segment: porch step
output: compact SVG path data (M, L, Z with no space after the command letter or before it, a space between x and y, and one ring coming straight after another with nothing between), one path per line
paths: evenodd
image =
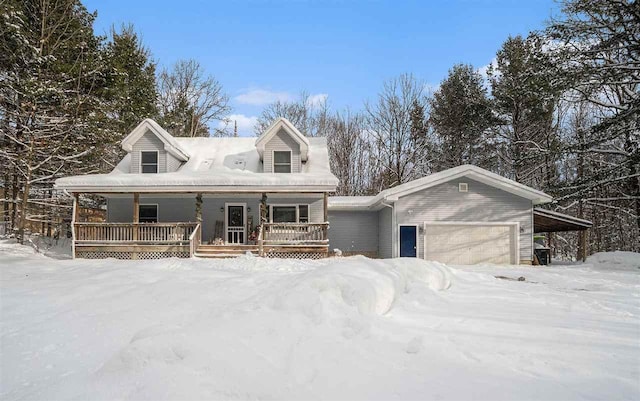
M233 258L240 257L244 255L244 253L202 253L196 252L195 251L194 256L201 258L207 258L220 259Z
M258 247L254 245L200 245L195 252L195 256L206 258L230 258L242 256L249 252L257 256L258 254Z

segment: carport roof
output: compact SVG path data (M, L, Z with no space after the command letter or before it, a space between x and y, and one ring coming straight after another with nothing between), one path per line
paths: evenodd
M581 219L565 214L540 208L534 208L534 232L538 233L541 232L577 231L581 231L589 229L592 225L591 221Z

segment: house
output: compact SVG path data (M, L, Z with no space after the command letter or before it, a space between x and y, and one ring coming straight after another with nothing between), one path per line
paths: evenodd
M388 189L374 196L346 197L328 195L336 190L338 180L330 171L326 139L305 137L287 119L279 118L259 138L175 138L152 120L146 119L121 142L126 155L111 173L67 177L56 180L56 187L74 196L73 231L74 257L103 258L218 257L228 257L248 252L267 257L321 258L327 256L330 250L339 249L345 254L362 254L372 257L418 257L454 264L470 264L482 262L513 264L532 262L536 207L553 199L544 193L474 166L461 166ZM80 194L105 197L107 206L106 223L79 221ZM545 214L545 230L586 229L588 222L574 220L567 226L570 216Z
M462 165L385 190L374 196L329 197L330 246L341 250L343 255L362 254L372 257L417 257L455 265L467 265L481 263L508 264L532 264L535 258L534 233L549 233L561 231L580 231L581 259L586 259L586 233L592 222L536 207L552 201L552 197L542 192L473 165Z
M74 195L76 212L80 194L105 197L107 206L106 223L74 222L73 252L76 257L93 258L113 257L122 258L143 258L235 255L250 252L266 256L325 257L328 251L327 222L328 194L334 191L339 180L330 172L326 138L306 138L286 119L280 118L258 138L175 138L152 120L146 119L121 142L127 154L111 173L64 177L56 181L56 188Z

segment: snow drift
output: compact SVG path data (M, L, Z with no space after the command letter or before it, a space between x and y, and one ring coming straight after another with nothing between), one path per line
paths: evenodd
M158 261L52 260L12 244L0 243L0 398L4 400L79 399L433 399L609 399L612 393L623 399L635 398L640 393L637 336L640 312L637 297L640 282L636 271L607 272L590 265L546 268L485 266L456 268L414 259L372 260L362 257L336 258L318 261L268 260L251 257L217 261L168 259ZM526 276L526 282L499 280L494 276Z

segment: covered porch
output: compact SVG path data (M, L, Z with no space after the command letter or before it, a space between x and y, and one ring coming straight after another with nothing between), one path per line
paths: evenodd
M85 222L79 212L82 193L74 193L73 225L73 256L81 258L155 259L166 257L231 257L249 253L265 257L322 258L328 255L327 193L219 193L149 193L136 192L112 194L92 194L107 198L107 217L105 222Z

